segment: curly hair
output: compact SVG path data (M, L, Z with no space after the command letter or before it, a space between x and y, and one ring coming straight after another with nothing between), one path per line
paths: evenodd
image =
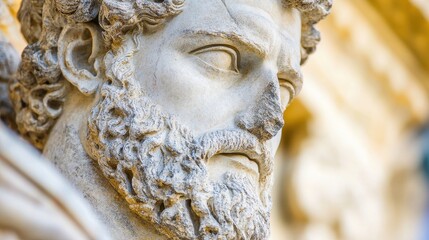
M20 133L36 147L42 150L50 130L61 113L63 104L65 100L68 85L62 76L57 57L57 42L63 27L67 25L85 22L93 22L101 27L105 43L113 49L121 44L122 38L126 33L134 29L138 29L144 33L152 33L161 27L168 19L177 15L182 11L185 0L45 0L23 0L18 16L22 26L21 31L29 44L22 54L22 62L17 75L10 87L10 95L16 114L16 122ZM296 8L301 12L302 20L301 53L302 64L315 49L317 44L320 40L320 34L313 26L328 14L332 4L332 0L284 0L283 5L287 8Z

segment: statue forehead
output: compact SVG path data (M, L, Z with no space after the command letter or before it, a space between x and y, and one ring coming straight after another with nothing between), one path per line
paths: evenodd
M281 0L207 0L203 1L197 0L187 0L187 5L184 10L184 12L188 11L191 12L194 18L192 22L205 22L214 19L220 24L226 24L230 21L237 23L242 16L251 15L254 17L263 17L275 24L284 27L290 26L294 23L292 19L300 16L296 9L287 9L281 2Z
M246 5L251 6L262 9L268 12L270 12L274 10L278 10L284 8L282 2L282 0L208 0L201 2L203 1L197 0L186 0L190 2L193 2L198 4L207 5L217 3L224 5L230 6L231 5L241 5L242 7Z
M210 32L214 35L223 35L227 37L232 37L236 36L255 45L259 46L261 51L268 53L275 42L286 42L290 48L295 48L299 50L300 46L301 30L301 16L298 10L285 8L279 0L207 0L203 2L199 0L189 0L182 11L168 26L171 36L185 32L189 33L193 31L197 31Z

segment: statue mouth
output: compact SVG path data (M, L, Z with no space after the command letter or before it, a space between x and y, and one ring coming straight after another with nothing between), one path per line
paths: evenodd
M243 175L243 173L251 178L253 182L257 183L262 190L269 182L272 171L273 161L271 154L267 145L259 140L256 136L241 130L227 130L225 131L216 131L205 134L198 139L196 145L201 146L201 149L204 149L201 159L205 159L207 164L209 176L213 179L220 180L224 173L231 172Z
M218 155L227 159L235 164L240 167L244 168L249 171L253 172L258 175L259 175L259 166L257 161L251 158L244 153L224 153Z
M237 152L239 153L224 153L216 154L208 160L209 170L209 175L214 179L218 179L226 172L231 172L244 173L252 179L257 183L259 182L260 172L258 161L250 157L245 153Z

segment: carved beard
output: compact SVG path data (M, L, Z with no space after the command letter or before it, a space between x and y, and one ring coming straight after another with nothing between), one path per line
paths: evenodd
M208 133L199 138L195 137L189 130L145 96L135 80L129 61L117 60L118 69L113 65L112 73L107 74L110 81L101 87L101 99L92 110L88 123L89 131L86 146L89 155L97 161L104 175L129 204L131 210L155 226L157 230L171 238L180 239L267 239L269 235L269 213L271 205L268 193L271 175L272 160L265 147L256 137L246 132L226 130ZM225 172L219 181L211 181L208 177L206 162L216 153L241 152L262 158L266 165L260 164L260 193L255 192L256 187L245 174Z

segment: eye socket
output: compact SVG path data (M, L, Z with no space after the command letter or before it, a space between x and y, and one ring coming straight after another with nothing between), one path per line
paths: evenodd
M214 45L212 46L208 46L194 50L190 53L198 57L200 60L212 67L222 71L233 71L237 73L239 72L238 68L239 62L239 55L238 51L229 46L219 45Z

